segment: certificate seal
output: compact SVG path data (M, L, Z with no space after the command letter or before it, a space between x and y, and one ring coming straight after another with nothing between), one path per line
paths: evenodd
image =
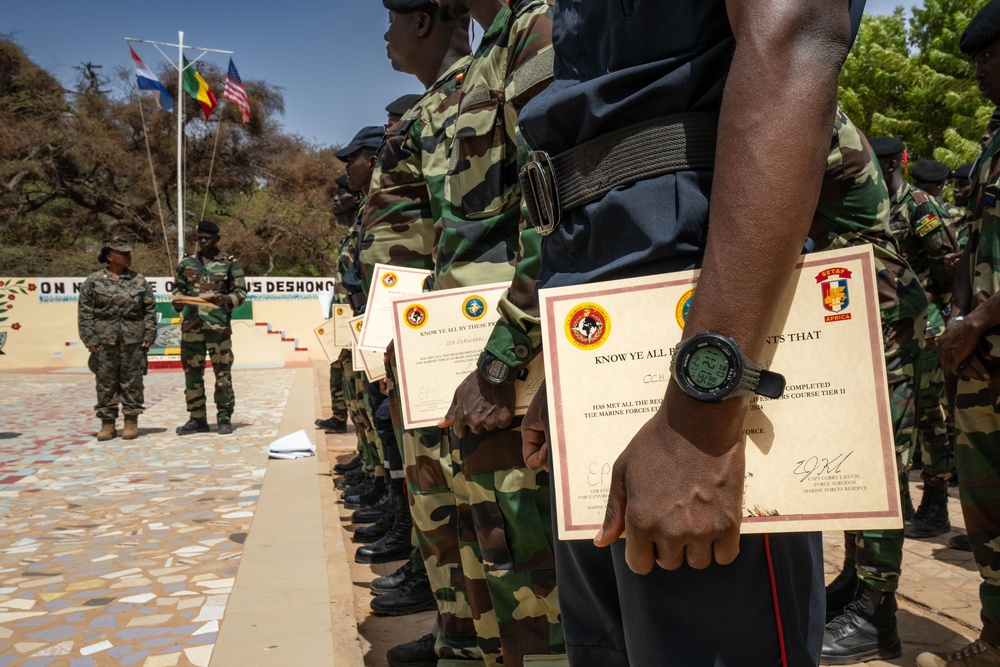
M387 272L381 276L381 281L383 286L387 288L391 288L395 286L398 282L398 277L396 273L391 272Z
M488 310L484 299L478 295L474 295L467 298L463 303L463 314L468 320L477 321L483 318L486 314Z
M404 315L404 321L409 328L413 329L421 329L427 322L428 318L426 308L419 304L413 304L406 309Z
M692 298L695 292L695 289L690 289L683 294L679 300L675 309L675 317L678 324L682 329L684 328L691 304Z
M819 273L816 277L816 282L820 285L822 293L822 301L824 309L832 313L824 318L825 322L851 320L851 314L846 312L850 305L849 281L852 277L852 272L845 268L837 267L827 269Z
M565 320L564 327L567 338L575 347L584 350L591 350L600 347L607 339L610 333L611 321L607 311L595 303L583 303L571 309Z
M359 334L361 333L363 325L363 320L358 320L358 321L354 323L354 330Z
M342 316L346 310L342 307L337 307L335 310L335 314L338 316Z
M325 335L325 329L322 327L321 327L317 329L317 333L320 337L321 336Z

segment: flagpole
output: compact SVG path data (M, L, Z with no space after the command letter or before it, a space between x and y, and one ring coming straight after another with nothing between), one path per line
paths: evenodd
M184 31L179 31L178 46L179 55L178 60L177 127L177 207L178 263L184 258L184 210L182 161L183 157L183 85L184 71L183 44Z

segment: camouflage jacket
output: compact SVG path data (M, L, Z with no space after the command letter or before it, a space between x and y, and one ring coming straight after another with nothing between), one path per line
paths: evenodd
M501 9L483 37L463 80L460 106L445 185L445 204L443 217L438 223L435 287L441 289L509 281L513 277L519 234L524 229L518 173L528 154L521 141L517 120L522 107L551 83L553 76L553 57L550 16L554 0L521 0Z
M99 345L154 343L157 333L155 297L151 286L140 273L127 269L120 277L116 277L106 268L89 275L80 289L78 304L78 330L80 339L87 348Z
M231 255L227 256L220 252L215 258L202 258L198 252L185 256L175 269L175 284L172 294L201 297L203 298L218 294L228 295L230 303L222 307L216 307L189 305L179 309L183 315L182 332L210 332L228 334L232 333L231 324L232 311L241 305L248 297L244 272L235 257Z
M471 58L467 56L455 62L425 93L387 133L372 176L371 188L362 214L360 261L364 292L368 294L375 263L430 270L434 268L435 222L441 219L444 196L444 180L448 166L448 152L453 140L463 77Z
M970 201L973 205L968 251L972 293L971 307L975 308L1000 291L1000 133L996 133L987 144L977 164L978 172L974 173L974 183ZM1000 331L994 329L985 336L990 356L1000 358Z
M917 275L927 293L930 302L928 314L928 335L936 337L943 332L944 324L942 310L950 305L953 278L946 270L944 260L945 256L959 251L958 240L954 233L950 213L926 193L904 182L902 187L891 196L890 227L904 258Z
M887 185L867 140L843 113L839 111L833 131L833 140L818 204L810 234L817 250L830 250L867 244L873 247L880 307L883 323L892 323L918 316L927 308L927 296L915 273L903 259L889 225L890 202Z
M348 291L343 279L353 265L354 259L354 255L357 244L357 235L356 226L350 229L347 234L340 242L335 260L336 265L334 295L334 303L338 303L342 304L347 302Z

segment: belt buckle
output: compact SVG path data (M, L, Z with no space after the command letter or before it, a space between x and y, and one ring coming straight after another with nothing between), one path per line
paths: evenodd
M555 171L549 155L542 151L532 151L520 173L521 185L531 222L542 236L546 236L552 233L561 221L561 210L555 178Z

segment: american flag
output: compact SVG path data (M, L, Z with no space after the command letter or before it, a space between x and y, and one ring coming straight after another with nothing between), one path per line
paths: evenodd
M225 99L238 105L241 112L241 123L246 124L250 117L250 108L247 95L237 70L231 58L230 58L223 96Z

